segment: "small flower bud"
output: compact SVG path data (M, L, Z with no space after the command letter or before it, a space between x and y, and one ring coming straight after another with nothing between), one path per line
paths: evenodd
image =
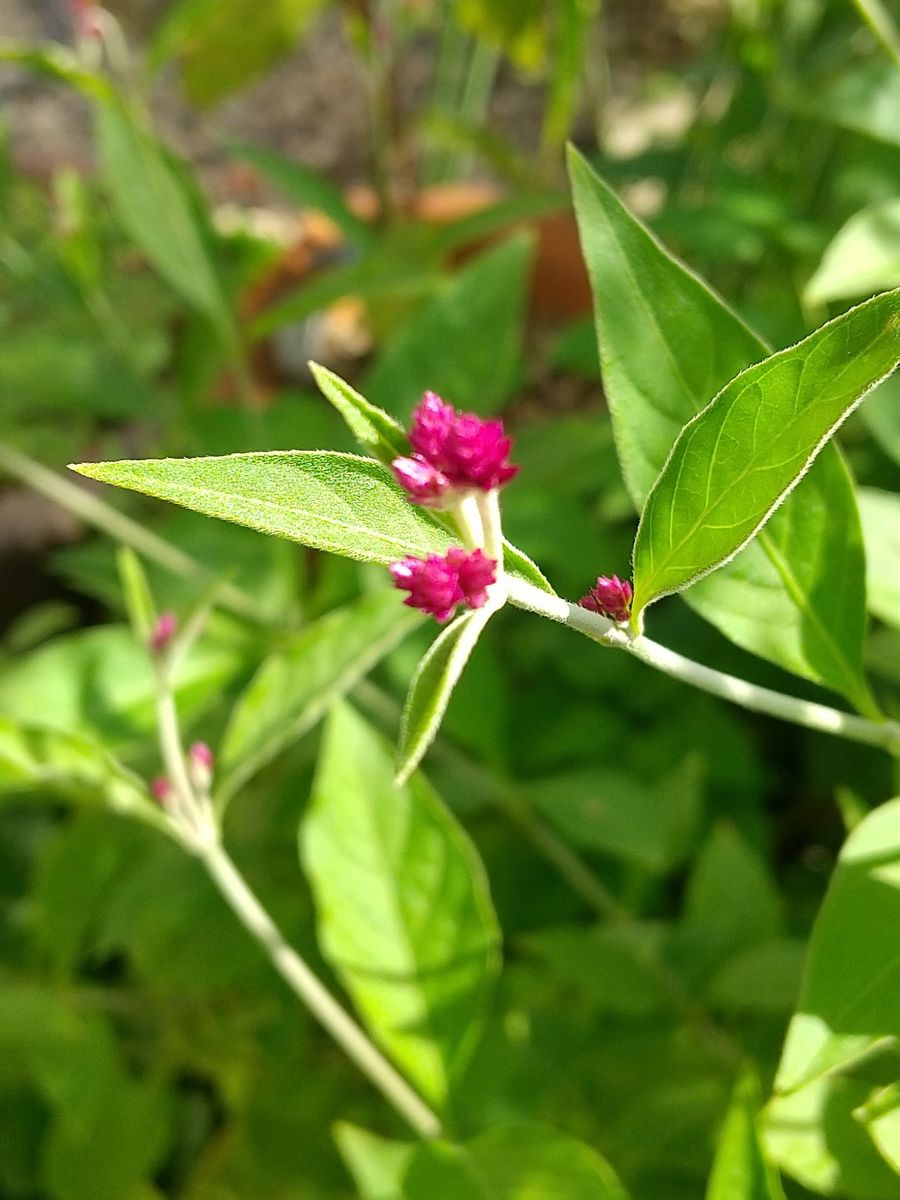
M177 623L175 615L170 612L165 612L159 616L149 638L149 647L152 653L158 656L166 650L177 630Z
M212 783L214 763L214 755L209 746L203 742L195 742L190 747L188 753L188 772L193 785L200 793L208 793Z
M388 566L396 587L410 593L403 603L433 616L442 624L451 616L458 604L464 603L474 608L482 607L487 599L487 589L496 579L496 562L486 557L480 549L470 552L455 546L444 557L432 555L425 559L410 557Z
M151 795L160 805L164 805L171 794L172 790L170 781L164 776L155 777L150 786Z
M485 421L472 413L458 413L433 393L427 392L414 412L410 433L413 458L396 459L393 465L399 482L406 488L414 502L436 507L435 499L449 507L461 498L459 492L469 490L488 491L502 486L517 474L518 468L507 461L512 441L505 436L502 422L498 420ZM459 489L455 495L450 492L451 488Z
M99 5L93 0L70 0L70 11L76 36L80 40L99 39L102 35L102 29Z
M590 591L577 602L581 607L605 616L619 623L626 623L630 618L633 593L630 582L621 580L615 575L611 577L600 576Z
M412 502L426 507L439 508L449 508L456 500L450 497L454 490L450 482L443 473L419 456L396 458L391 465L395 477Z

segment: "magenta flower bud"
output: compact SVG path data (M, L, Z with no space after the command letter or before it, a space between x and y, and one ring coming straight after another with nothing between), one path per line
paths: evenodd
M438 555L430 555L426 560L410 557L388 566L396 587L411 594L403 601L406 605L431 615L440 623L445 622L464 598L460 585L457 567Z
M442 472L423 459L416 456L395 459L391 465L395 477L412 502L426 507L445 508L452 506L454 501L449 498L453 490L451 483Z
M214 762L213 752L205 742L195 742L190 747L188 753L188 769L192 784L199 792L208 792L212 782Z
M425 391L422 400L413 413L410 435L410 443L415 453L437 466L454 423L456 414L453 408L445 403L433 392Z
M154 779L150 786L151 794L156 801L163 806L171 794L172 790L170 781L165 776L159 776Z
M413 415L410 438L415 460L428 465L451 485L459 489L475 489L486 491L502 486L517 474L518 468L507 461L512 441L505 436L502 422L498 420L485 421L472 413L458 413L433 393L427 391ZM417 480L421 479L419 486L426 487L425 478L420 469ZM441 497L448 507L449 492L444 490ZM396 460L407 470L410 459Z
M444 467L448 475L454 482L487 491L502 486L518 473L518 468L508 462L507 457L511 447L511 439L505 436L502 422L498 420L484 421L472 414L460 414L456 420L447 443L445 453L451 465Z
M443 557L432 555L425 559L410 557L388 566L396 587L409 592L404 604L433 616L442 624L449 619L458 604L464 603L474 608L482 607L487 599L487 588L495 581L496 564L493 560L486 558L481 550L469 552L455 546Z
M486 556L480 548L469 553L455 548L448 551L447 558L457 568L460 587L464 595L465 602L472 608L481 608L488 599L487 588L496 581L496 561Z
M630 582L621 580L615 575L611 577L600 576L590 591L577 602L581 607L600 614L620 623L626 622L630 619L633 591Z
M149 647L153 654L159 655L166 649L174 636L177 628L177 623L174 613L166 612L159 616L149 639Z

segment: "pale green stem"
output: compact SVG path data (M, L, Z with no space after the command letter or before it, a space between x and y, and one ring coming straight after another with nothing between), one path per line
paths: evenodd
M468 495L452 509L452 514L455 519L459 533L464 545L467 549L472 550L483 546L485 536L478 501L475 495Z
M504 543L502 530L498 491L494 489L488 492L479 492L477 498L477 503L484 534L484 548L488 556L494 559L502 570L504 555Z
M273 965L291 989L357 1066L421 1138L430 1139L441 1135L441 1125L439 1119L374 1045L293 948L289 946L220 843L216 842L200 852L200 858L231 909L250 933L266 951Z
M787 695L697 663L641 635L635 637L624 628L600 616L547 593L519 579L511 578L509 582L509 599L511 603L569 626L602 644L625 650L643 662L681 681L748 709L843 738L876 746L900 757L900 723L888 720L877 721L846 713L828 706Z
M397 1111L422 1138L436 1138L442 1133L439 1119L372 1042L285 939L230 858L221 841L219 828L208 795L198 794L189 777L170 680L171 663L164 657L158 667L158 735L161 753L173 791L168 812L171 828L181 844L198 858L239 920L265 951L276 970L332 1038Z
M864 20L893 60L896 65L900 67L900 34L890 14L880 0L854 0L854 4Z
M94 495L84 487L53 471L4 443L0 443L0 469L120 543L130 546L139 553L180 577L208 583L214 576L194 559ZM220 599L229 609L244 618L260 623L259 607L252 597L229 583L223 583Z

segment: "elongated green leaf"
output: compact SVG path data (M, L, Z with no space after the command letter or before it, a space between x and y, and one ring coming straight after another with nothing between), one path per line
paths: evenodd
M305 208L317 209L329 217L349 241L361 247L369 247L375 242L375 234L371 225L364 221L349 209L340 190L324 175L273 150L249 144L241 144L233 148L238 157L249 163L263 174L284 196Z
M536 1124L523 1123L497 1127L459 1147L441 1143L422 1144L417 1150L406 1175L404 1197L408 1200L545 1200L627 1200L627 1194L608 1163L586 1144Z
M900 374L896 373L880 385L862 408L861 413L863 421L884 452L896 463L900 466Z
M334 373L316 363L309 363L310 369L321 391L341 416L364 450L370 455L385 464L389 464L392 459L410 454L410 446L406 433L397 421L382 409L372 404Z
M116 550L116 566L123 594L125 606L134 635L140 644L147 645L156 624L157 614L153 597L147 577L139 557L130 547L122 546Z
M97 108L97 133L101 172L114 210L123 227L146 254L156 269L180 296L204 315L225 339L233 335L233 323L228 304L205 244L195 211L182 183L168 161L160 145L129 111L115 103Z
M857 1114L872 1100L873 1086L861 1063L858 1077L853 1072L815 1080L788 1096L776 1096L769 1104L764 1115L763 1138L768 1157L782 1171L816 1194L857 1200L900 1200L900 1179L879 1156Z
M896 1175L900 1176L900 1084L895 1083L880 1090L854 1112L854 1116L864 1127L881 1155Z
M731 1105L719 1137L714 1164L706 1192L706 1200L784 1200L784 1193L777 1175L766 1160L757 1128L757 1117L761 1104L759 1083L748 1071L738 1083Z
M402 789L394 786L391 750L348 706L337 706L328 721L310 809L301 828L302 855L317 904L319 937L323 952L350 993L372 1034L434 1105L443 1105L472 1045L497 966L498 930L481 864L467 838L425 780L417 774Z
M234 794L253 774L316 724L333 701L347 692L423 618L403 605L396 591L380 592L333 612L300 632L266 659L234 707L219 750L221 782L217 795L220 801Z
M488 605L481 609L464 613L443 630L422 659L412 679L402 718L396 762L398 784L404 783L420 763L437 733L454 688L485 626L495 610Z
M0 794L23 794L37 789L80 802L106 804L115 811L158 823L156 810L150 800L145 784L97 743L88 738L35 724L26 726L0 716Z
M446 282L386 347L364 385L370 400L406 417L427 389L435 391L458 408L484 415L495 413L510 394L520 369L526 292L533 245L528 236L517 236L483 255ZM464 354L451 348L465 346Z
M70 85L90 99L111 102L115 100L115 90L105 77L88 69L74 52L58 43L26 44L13 41L2 41L0 45L0 61L21 65L37 73Z
M198 104L212 104L253 80L289 51L305 25L322 5L324 0L271 0L262 6L255 0L180 0L167 17L156 37L151 56L157 66L172 54L182 59L186 90L191 100Z
M900 199L890 199L871 206L856 214L838 233L827 249L821 263L806 287L807 302L815 304L837 299L851 299L898 286L900 282Z
M886 623L900 630L900 495L868 488L861 488L859 492L859 504L867 551L867 592L870 611Z
M321 549L365 561L390 562L408 554L443 553L455 540L421 509L411 505L385 468L372 460L330 451L280 451L189 459L138 460L81 464L73 468L83 475L179 504L210 516L228 520Z
M777 1091L789 1092L868 1051L880 1038L900 1036L900 942L895 935L900 916L900 798L872 811L853 831L845 844L814 929L800 1002L789 1028L776 1081Z
M702 802L701 782L698 762L691 757L665 778L650 784L623 771L583 768L537 782L528 789L528 795L548 821L552 822L572 843L585 849L600 851L639 865L650 872L659 873L672 869L690 852Z
M361 1200L403 1200L403 1179L415 1150L413 1144L393 1141L375 1135L364 1129L346 1122L338 1122L333 1129L334 1138L341 1156L357 1187Z
M769 353L764 343L696 276L671 256L578 155L573 154L569 165L583 248L591 278L604 383L625 483L640 509L680 430L737 373ZM800 486L775 513L764 531L731 562L686 592L683 599L740 646L794 672L848 694L858 706L867 699L861 665L864 622L864 560L851 479L837 462L839 450L826 446ZM833 587L840 579L842 601L835 607ZM788 557L777 547L790 546Z
M873 299L828 323L796 346L776 354L742 373L684 428L646 502L635 542L635 618L652 601L685 587L735 555L754 536L800 478L825 441L871 389L900 362L900 294L899 290Z

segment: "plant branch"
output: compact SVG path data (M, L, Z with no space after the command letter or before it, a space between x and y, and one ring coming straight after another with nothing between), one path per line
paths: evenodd
M219 841L200 852L200 858L224 898L243 925L265 950L273 965L291 989L344 1051L421 1138L437 1138L441 1132L440 1121L331 994L297 952L289 946Z
M509 599L511 603L569 626L601 644L625 650L643 662L679 680L750 710L762 713L812 729L884 749L900 758L900 723L889 720L877 721L846 713L825 705L784 694L700 664L641 635L635 636L619 625L559 598L548 594L519 579L509 578Z
M172 661L165 655L158 663L158 740L172 791L165 806L170 826L180 844L199 859L233 912L266 953L277 971L296 995L366 1077L422 1138L435 1138L441 1134L441 1122L379 1050L284 937L236 867L222 843L217 820L208 794L199 792L192 784L181 738L171 681Z

